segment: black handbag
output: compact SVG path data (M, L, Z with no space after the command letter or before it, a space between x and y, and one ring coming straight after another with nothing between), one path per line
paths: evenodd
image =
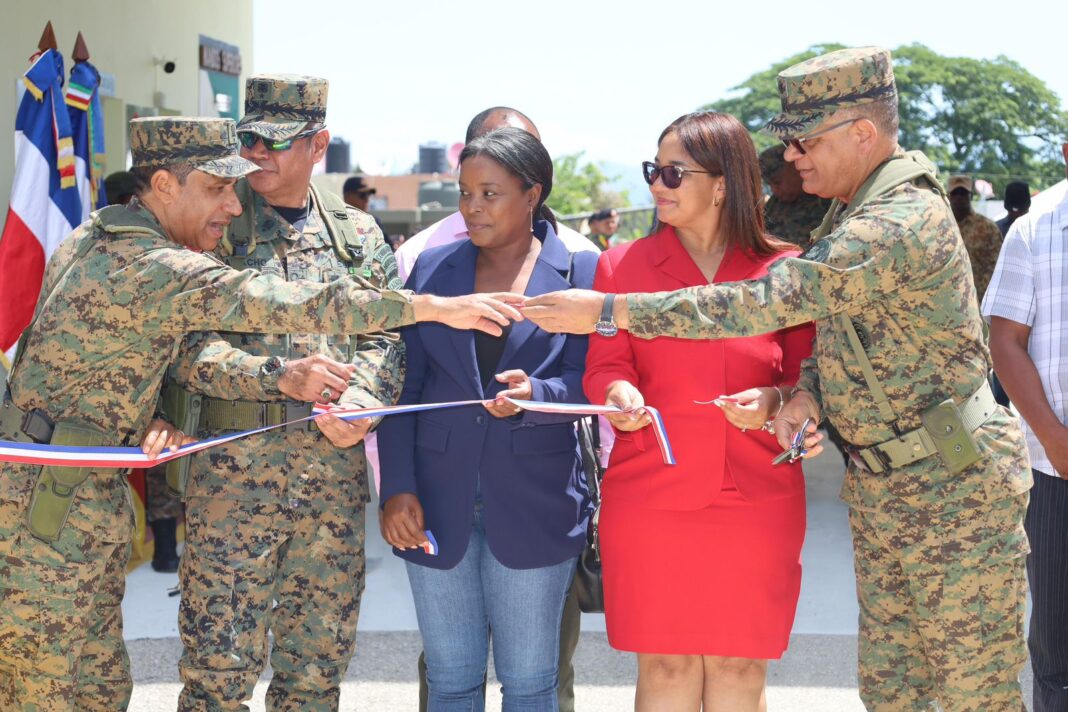
M596 416L578 420L578 439L582 463L594 508L588 524L586 544L578 560L574 583L580 610L587 613L604 613L604 598L601 561L600 557L598 527L601 502L601 484L603 469L600 459L600 435Z

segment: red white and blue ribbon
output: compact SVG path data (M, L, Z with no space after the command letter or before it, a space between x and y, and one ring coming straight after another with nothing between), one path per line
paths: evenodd
M310 416L287 422L202 440L182 447L175 451L166 451L155 458L148 456L137 447L88 447L14 442L0 440L0 461L50 466L109 468L148 468L213 447L256 434L304 422L326 413L348 421L431 410L483 404L482 399L438 403L389 406L370 408L350 408L316 403ZM624 412L619 407L539 402L508 399L514 406L533 411L581 416ZM655 408L644 406L653 419L654 432L661 449L665 464L676 464L661 416Z

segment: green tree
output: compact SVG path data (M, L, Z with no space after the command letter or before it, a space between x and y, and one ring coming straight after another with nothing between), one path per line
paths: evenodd
M607 207L621 208L630 205L626 191L612 191L607 187L610 182L616 180L619 176L606 176L599 166L592 163L581 163L583 152L568 154L554 159L554 175L553 188L547 203L558 215L569 215L596 210Z
M941 56L923 45L913 44L893 50L895 75L900 96L900 143L906 148L924 150L944 174L963 172L990 179L998 193L1008 180L1029 179L1033 188L1043 187L1064 177L1058 146L1068 127L1068 114L1062 109L1059 97L1040 80L1014 61L1001 55L991 60ZM738 116L754 134L759 150L774 142L756 131L781 109L775 77L782 70L807 58L844 47L839 44L822 44L787 58L731 89L732 95L706 106Z

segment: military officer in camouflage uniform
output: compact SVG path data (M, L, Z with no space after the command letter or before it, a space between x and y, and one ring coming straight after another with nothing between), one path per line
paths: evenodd
M141 443L144 450L156 453L184 437L154 417L164 373L186 333L207 329L283 330L346 334L393 328L425 319L445 320L457 328L484 327L493 332L511 310L493 298L427 299L404 292L363 289L348 278L328 283L286 282L275 276L235 271L202 251L214 249L231 219L241 212L232 184L256 167L238 155L236 128L231 120L166 117L131 121L130 142L140 196L128 205L100 209L61 244L48 264L34 320L24 333L0 411L0 439L78 446L116 446ZM47 467L1 463L0 480L0 710L111 712L127 708L132 688L127 654L122 638L121 607L134 518L125 471L96 467Z
M804 248L808 246L811 232L819 226L829 206L829 201L803 191L801 178L794 166L783 158L785 147L779 144L762 151L759 158L762 177L769 187L771 194L764 206L766 231L770 234Z
M955 175L950 177L947 187L951 207L965 246L969 255L977 297L981 301L991 278L999 256L1003 240L1003 235L997 223L984 216L974 212L972 204L973 180L967 175Z
M589 332L603 309L598 331L608 334L615 325L639 337L711 338L749 336L814 320L818 328L814 357L804 364L795 394L772 425L784 448L806 418L829 418L853 446L842 494L850 508L860 609L859 676L861 697L870 710L899 712L927 710L936 699L945 712L1024 710L1017 676L1027 655L1022 635L1026 588L1024 564L1028 546L1022 523L1031 478L1024 442L1015 416L995 405L985 378L990 366L965 249L932 164L920 153L906 153L896 146L897 98L889 51L862 47L830 53L785 69L778 78L783 110L765 129L791 144L784 156L798 167L806 191L835 199L814 243L802 256L778 261L760 280L696 287L675 292L608 298L597 293L572 291L528 300L525 315L550 331ZM805 445L815 454L819 436L810 434Z
M181 592L180 629L183 641L181 710L241 710L265 666L268 628L274 636L267 704L269 710L337 710L340 682L354 650L360 600L364 585L364 516L369 494L363 440L371 421L348 423L333 418L312 429L305 425L227 444L194 456L186 491L187 537L180 573ZM247 80L245 115L237 125L243 156L264 169L236 187L246 211L234 221L216 254L228 264L282 277L327 282L349 274L368 287L399 288L394 258L373 218L310 186L311 168L323 157L330 139L325 126L328 84L324 78L263 74ZM403 383L403 347L395 333L326 337L315 334L201 334L189 340L173 371L179 384L202 395L199 438L254 428L309 414L314 400L364 408L394 404Z

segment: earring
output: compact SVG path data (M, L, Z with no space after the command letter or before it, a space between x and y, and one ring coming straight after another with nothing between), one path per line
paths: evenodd
M716 207L720 206L721 202L720 196L716 196L713 201L713 205Z
M532 204L529 208L529 215L530 231L532 235L534 233L533 218L533 207Z

